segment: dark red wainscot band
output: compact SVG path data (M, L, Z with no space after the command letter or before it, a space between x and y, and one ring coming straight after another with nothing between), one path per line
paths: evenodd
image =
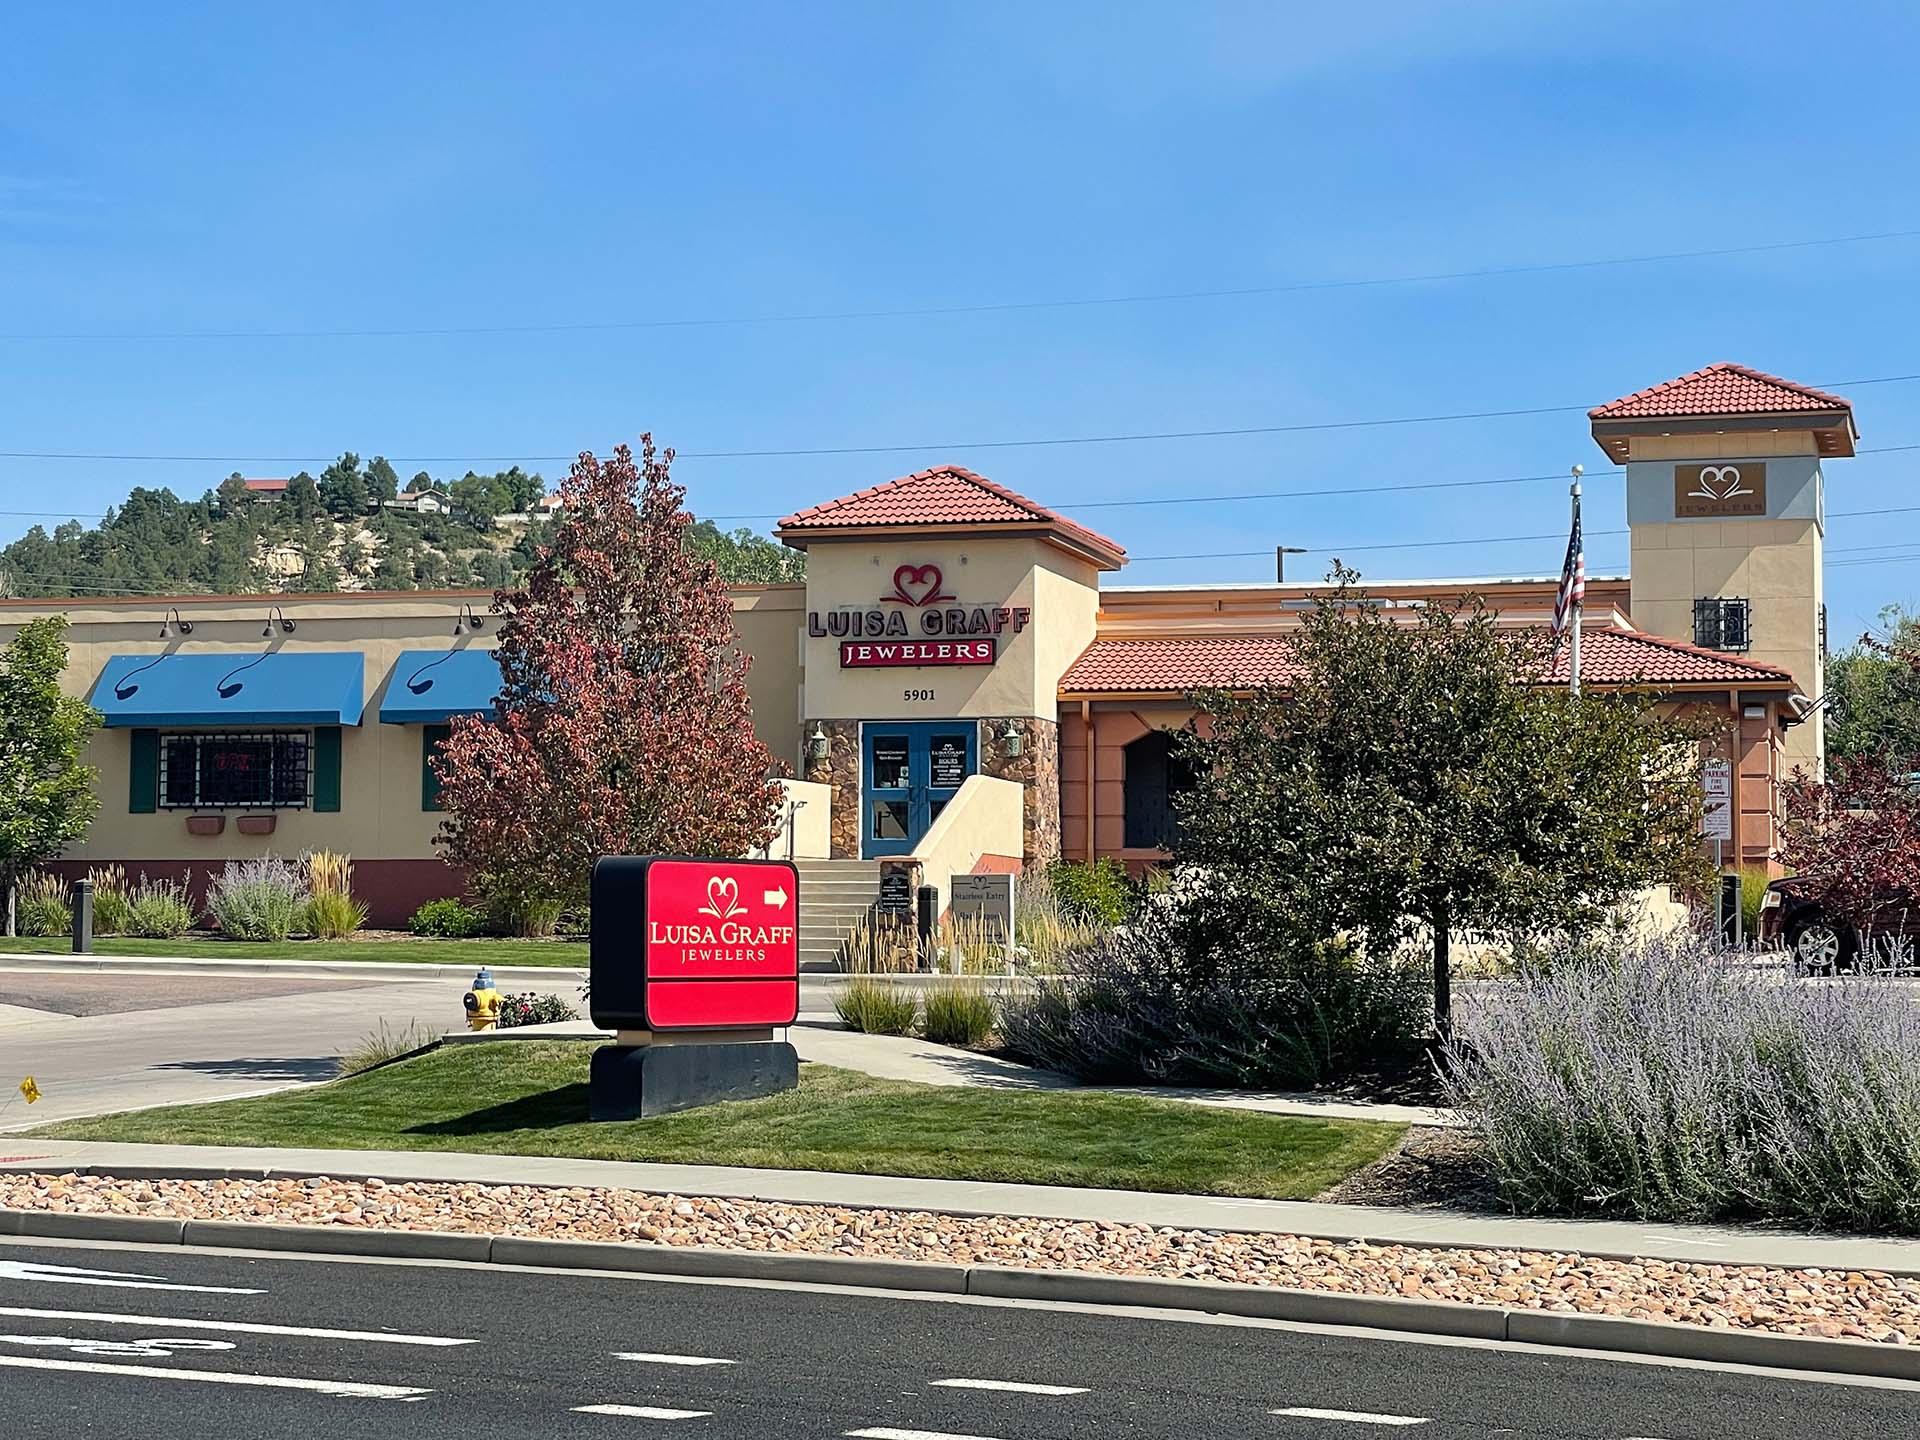
M799 876L792 862L682 857L605 857L596 864L592 876L591 1013L596 1026L621 1032L621 1043L596 1049L592 1063L590 1108L593 1119L636 1119L709 1103L776 1093L797 1085L797 1054L771 1033L797 1019L799 992Z

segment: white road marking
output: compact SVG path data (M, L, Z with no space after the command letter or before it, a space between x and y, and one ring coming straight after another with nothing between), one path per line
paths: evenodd
M140 1358L168 1358L177 1350L208 1351L230 1351L236 1348L231 1341L156 1337L123 1341L108 1340L95 1337L80 1337L0 1334L0 1343L28 1347L65 1349L77 1354L93 1356L119 1355Z
M991 1440L991 1438L958 1434L886 1427L877 1427L843 1432L847 1440Z
M573 1412L662 1421L685 1420L710 1416L713 1412L655 1407L612 1404L601 1404L575 1407Z
M70 1360L0 1355L0 1368L32 1369L101 1375L115 1375L264 1388L301 1390L341 1397L416 1401L433 1393L430 1389L319 1379Z
M9 1279L90 1286L220 1294L253 1295L267 1293L262 1290L234 1287L180 1284L167 1281L162 1277L135 1273L106 1271L13 1260L0 1260L0 1280Z
M647 1352L615 1352L613 1358L630 1362L689 1367L720 1366L730 1366L739 1362L729 1359Z
M1269 1412L1275 1415L1296 1418L1308 1418L1380 1426L1403 1427L1430 1423L1430 1418L1367 1412L1352 1412L1343 1410L1306 1407L1292 1407Z
M933 1387L982 1390L1049 1396L1063 1396L1089 1393L1086 1387L1078 1387L983 1379L954 1378L929 1382Z
M104 1324L137 1325L154 1328L187 1329L436 1347L461 1346L477 1343L474 1339L394 1333L286 1326L263 1323L209 1320L99 1312L81 1312L0 1306L0 1317L72 1320Z

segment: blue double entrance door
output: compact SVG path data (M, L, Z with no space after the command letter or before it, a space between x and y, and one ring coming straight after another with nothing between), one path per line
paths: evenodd
M910 854L977 764L977 723L966 721L901 723L868 722L863 726L862 855L866 858Z

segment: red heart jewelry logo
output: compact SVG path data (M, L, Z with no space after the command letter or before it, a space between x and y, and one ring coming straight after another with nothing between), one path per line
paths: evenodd
M938 565L930 563L916 566L905 564L898 566L893 575L893 593L882 597L884 601L923 607L942 601L953 600L953 596L943 592L943 572Z
M714 876L709 879L707 886L708 905L700 908L699 913L708 914L722 921L743 912L738 903L738 884L731 876Z

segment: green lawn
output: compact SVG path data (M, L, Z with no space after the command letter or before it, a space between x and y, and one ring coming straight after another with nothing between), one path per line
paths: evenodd
M406 938L254 942L201 938L170 940L113 937L94 940L95 954L206 959L295 959L331 962L437 963L461 965L587 967L590 947L583 941L481 938L460 940ZM0 954L71 954L70 937L0 938Z
M33 1132L46 1137L134 1142L481 1152L639 1161L697 1163L1290 1199L1309 1198L1386 1153L1403 1127L1381 1123L1263 1115L1121 1096L931 1086L884 1080L821 1065L805 1065L798 1091L640 1121L596 1124L586 1122L589 1043L503 1041L457 1045L323 1086L245 1100L140 1111L63 1123Z

